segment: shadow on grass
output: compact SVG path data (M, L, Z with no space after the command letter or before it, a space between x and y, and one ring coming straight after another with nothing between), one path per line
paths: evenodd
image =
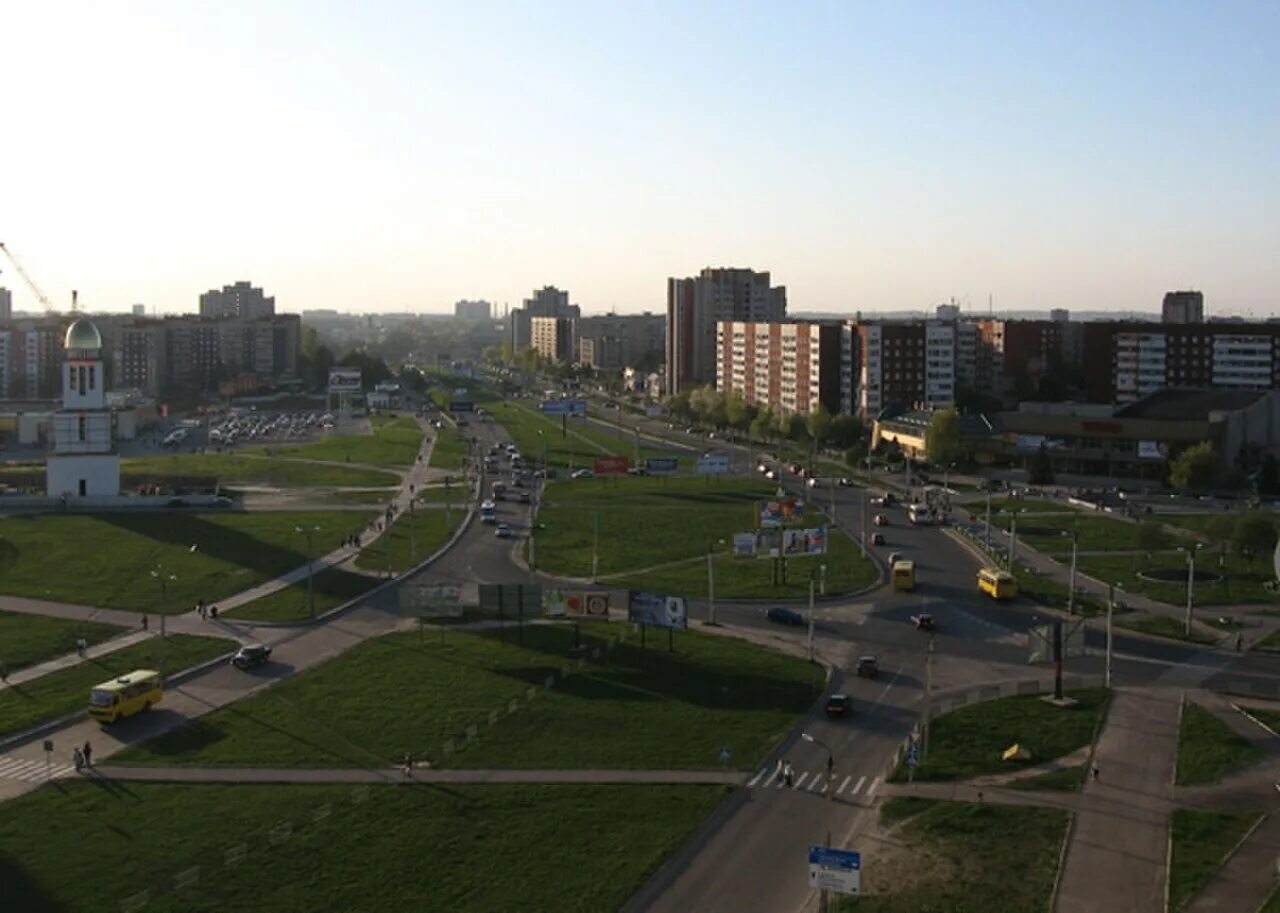
M40 883L33 879L24 867L4 854L0 854L0 886L3 886L4 909L26 913L67 913L68 907L53 898Z
M136 513L111 512L100 515L103 521L134 534L170 545L188 548L194 545L204 555L235 566L246 567L269 574L291 570L305 563L307 557L302 551L261 540L240 530L211 523L198 515L186 513Z

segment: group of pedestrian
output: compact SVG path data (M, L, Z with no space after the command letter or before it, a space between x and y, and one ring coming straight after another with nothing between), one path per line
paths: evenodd
M73 763L76 771L78 772L86 768L92 769L92 746L87 739L82 749L79 747L73 748Z
M197 613L201 619L209 619L216 620L218 616L218 609L216 605L207 604L203 599L197 601L196 606Z
M361 543L361 535L357 533L345 537L342 541L342 547L348 547L359 548Z
M780 780L788 787L792 787L794 783L794 768L790 761L783 759L778 759L775 771L775 780Z

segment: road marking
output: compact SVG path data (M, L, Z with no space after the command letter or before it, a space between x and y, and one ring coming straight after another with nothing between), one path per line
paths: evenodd
M862 786L866 779L866 776L861 776L857 782L854 788L851 793L851 795L856 795L861 790Z
M4 775L10 770L24 765L27 762L14 758L4 758L0 763L0 776Z
M753 788L765 773L766 769L762 769L746 784L747 788Z
M871 799L880 781L880 777L876 777L872 782L867 791L866 796L867 799Z
M845 789L852 778L851 775L846 776L846 777L837 791L837 794L842 794Z
M809 791L814 792L818 788L819 784L823 782L821 777L816 773L810 783Z
M810 775L807 773L803 773L795 782L793 788L796 789L800 789L806 779Z
M9 775L19 778L24 778L33 771L39 769L42 765L34 761L21 761L17 766L9 771Z

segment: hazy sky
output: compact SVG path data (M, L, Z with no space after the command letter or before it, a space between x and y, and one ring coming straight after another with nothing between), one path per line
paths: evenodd
M536 286L558 284L588 311L663 309L666 278L718 264L770 269L795 310L920 309L954 296L984 309L989 292L1003 308L1153 309L1167 288L1200 287L1212 312L1280 313L1280 2L867 3L573 3L75 2L5 1L0 58L0 237L60 305L78 287L85 308L117 310L139 301L163 311L194 310L200 291L244 278L264 286L282 309L443 310L463 296L516 304ZM17 308L33 308L35 299L5 261L0 266Z

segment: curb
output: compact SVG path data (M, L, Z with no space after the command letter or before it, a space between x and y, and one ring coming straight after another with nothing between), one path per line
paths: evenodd
M1056 910L1065 864L1075 831L1079 813L1070 810L1067 826L1064 830L1063 841L1059 851L1057 866L1047 909L1051 911Z

